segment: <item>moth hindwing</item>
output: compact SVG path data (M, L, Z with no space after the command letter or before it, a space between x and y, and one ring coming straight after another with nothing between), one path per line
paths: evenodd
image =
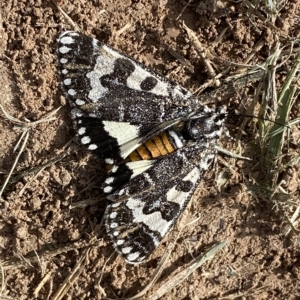
M64 93L72 108L72 117L79 141L112 166L102 188L112 202L107 208L105 214L105 223L107 232L113 243L115 248L129 263L138 264L147 259L170 229L188 203L204 171L208 169L216 153L215 147L221 135L225 116L225 108L210 109L204 105L186 89L157 74L143 65L90 37L76 32L68 31L61 34L58 39L58 51L59 71Z

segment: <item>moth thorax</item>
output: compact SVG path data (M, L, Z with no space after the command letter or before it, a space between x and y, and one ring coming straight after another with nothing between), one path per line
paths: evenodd
M186 123L185 134L187 138L195 141L200 139L212 133L217 131L219 126L214 122L213 123L211 119L197 119L191 120Z

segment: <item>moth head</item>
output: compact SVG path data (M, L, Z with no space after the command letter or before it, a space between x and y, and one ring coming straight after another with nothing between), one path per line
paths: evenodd
M189 139L196 141L200 140L204 138L218 139L221 134L223 125L226 115L226 108L221 106L215 109L207 111L204 114L203 112L196 114L190 119L186 122L185 132L188 136Z

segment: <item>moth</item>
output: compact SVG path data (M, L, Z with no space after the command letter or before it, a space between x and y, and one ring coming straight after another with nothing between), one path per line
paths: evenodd
M155 72L133 59L124 55L95 39L79 32L67 31L59 35L57 53L62 89L72 108L71 114L78 139L82 144L111 166L103 187L103 191L111 202L107 207L105 213L105 224L107 232L115 248L128 263L137 264L144 262L157 247L186 207L203 174L210 166L216 155L216 146L221 136L226 115L226 107L209 108L201 103L192 93Z

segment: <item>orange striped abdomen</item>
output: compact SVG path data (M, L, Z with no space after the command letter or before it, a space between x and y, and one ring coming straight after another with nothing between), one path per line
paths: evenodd
M145 142L145 143L141 145L134 151L129 155L130 161L147 160L153 159L161 156L169 154L174 152L177 148L171 140L170 136L168 132L162 132L162 133Z

